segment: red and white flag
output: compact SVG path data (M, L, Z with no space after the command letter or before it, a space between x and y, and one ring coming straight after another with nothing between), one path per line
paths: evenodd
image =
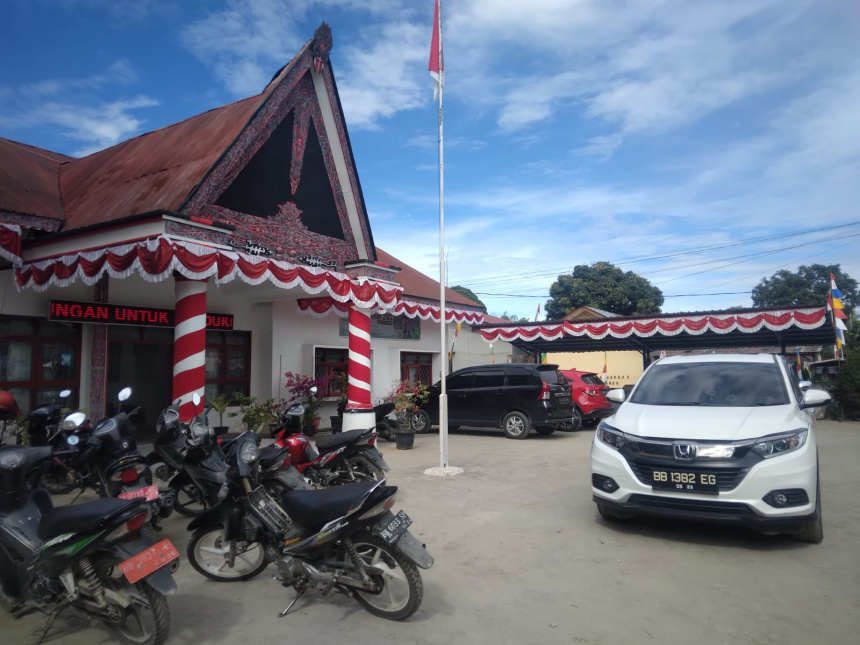
M434 22L431 41L431 49L428 69L432 78L434 79L434 100L438 100L444 85L444 59L442 51L440 13L439 0L436 0L435 5L434 18Z
M537 321L540 316L540 302L537 307L536 315L535 317L535 321Z

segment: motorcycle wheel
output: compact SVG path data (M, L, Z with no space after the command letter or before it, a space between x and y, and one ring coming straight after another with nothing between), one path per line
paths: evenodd
M194 532L187 548L187 557L193 568L206 577L217 582L231 582L248 580L258 575L268 566L263 545L257 542L248 543L237 542L233 567L228 566L229 545L222 542L223 530L220 526L199 529Z
M93 560L93 566L102 585L118 593L125 592L131 603L129 607L111 606L112 617L99 617L106 628L113 633L117 640L130 645L162 645L167 639L170 629L171 622L168 604L164 596L154 590L147 584L140 582L133 584L129 583L118 568L119 560L106 554Z
M172 487L175 497L174 510L179 514L183 516L192 518L200 515L205 511L206 507L205 501L201 492L194 483L187 483L183 485L176 485Z
M58 464L53 460L49 460L42 463L41 467L42 473L42 483L52 495L60 495L69 493L77 487L77 478L75 471L63 465Z
M380 587L375 591L353 589L354 597L369 612L377 616L391 620L403 620L414 614L420 606L423 598L423 585L420 573L415 565L406 559L402 553L379 538L367 533L357 533L350 536L359 556L370 569L370 578Z
M383 470L364 457L359 455L355 455L344 460L343 466L339 469L337 482L341 484L346 483L356 483L374 481L379 481L385 478L385 474Z

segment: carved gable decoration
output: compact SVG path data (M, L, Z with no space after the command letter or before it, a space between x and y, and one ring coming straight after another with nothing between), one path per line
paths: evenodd
M176 221L168 222L168 233L229 246L248 253L266 256L293 263L343 270L346 262L373 255L372 244L363 204L330 67L324 65L321 70L327 90L325 100L334 115L336 132L327 132L311 69L314 59L308 49L281 76L271 94L182 210L191 215L226 222L237 228L230 233L192 227ZM359 254L347 206L346 199L354 200L365 248ZM335 156L340 149L344 151L344 163L352 188L340 185ZM329 137L338 137L337 145L333 145Z

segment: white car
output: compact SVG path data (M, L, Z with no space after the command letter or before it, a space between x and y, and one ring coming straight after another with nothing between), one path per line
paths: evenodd
M608 399L623 403L614 415L602 421L595 432L591 453L592 493L600 514L606 520L648 515L732 523L747 526L767 534L789 533L804 541L818 543L823 539L819 488L818 452L813 409L829 402L829 394L799 381L785 357L772 355L711 355L665 358L649 366L626 400L623 389L609 391Z

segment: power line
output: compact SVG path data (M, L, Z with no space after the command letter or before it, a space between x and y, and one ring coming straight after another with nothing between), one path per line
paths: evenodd
M845 224L814 228L794 232L768 236L739 242L701 247L689 250L652 256L643 256L630 258L622 260L610 260L612 264L621 265L634 264L676 258L711 251L755 244L782 239L847 228L860 224L860 222L856 221ZM520 273L503 275L463 282L459 283L470 288L479 285L483 286L498 282L522 282L529 279L544 277L570 272L569 266L563 269L543 270L526 273Z
M664 298L685 297L714 296L712 295L729 295L748 294L753 292L750 289L745 291L727 292L703 293L662 295ZM548 294L544 295L520 294L506 294L479 292L473 292L477 295L499 297L522 298L540 298L545 299L550 297Z

